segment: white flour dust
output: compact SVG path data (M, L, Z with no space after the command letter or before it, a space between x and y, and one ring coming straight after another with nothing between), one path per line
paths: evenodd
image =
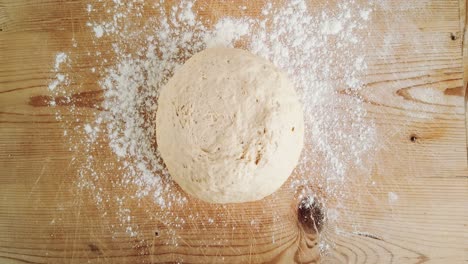
M121 227L131 236L138 236L138 227L132 224L132 211L143 200L165 210L156 218L160 219L170 215L174 221L166 224L177 226L193 220L193 214L190 218L175 217L169 209L174 205L183 206L188 198L173 185L158 154L155 139L155 117L158 93L176 68L193 55L207 47L218 46L241 47L268 59L288 73L301 97L304 106L306 121L306 146L296 173L286 188L292 188L299 196L308 196L321 191L329 220L339 221L340 199L346 199L348 191L346 187L353 181L349 174L367 175L375 146L375 126L367 116L363 101L357 96L347 96L343 93L358 93L362 86L359 76L365 72L367 65L361 46L366 36L366 29L370 25L373 7L371 3L357 3L347 0L337 1L326 8L315 8L302 0L289 1L286 5L266 4L256 16L239 18L226 16L214 21L199 16L199 11L207 11L208 7L196 5L196 1L184 1L169 8L164 4L134 0L125 2L117 1L110 3L93 2L85 7L90 19L86 24L94 40L95 50L88 51L88 58L95 63L89 73L98 78L99 93L95 93L96 101L90 106L96 110L85 118L81 115L84 111L74 104L66 115L57 109L57 119L73 118L64 121L74 133L64 132L73 143L72 150L87 154L85 160L79 161L78 188L90 190L104 215L110 214L105 204L116 204ZM66 62L73 67L69 52L57 54L54 69L56 77L49 85L51 93L73 102L69 80L72 76L63 75L62 63ZM114 195L109 189L126 189L126 195ZM249 6L239 6L239 12L249 11ZM88 76L74 77L80 88L79 79ZM216 221L208 218L207 225ZM173 245L179 243L174 237Z

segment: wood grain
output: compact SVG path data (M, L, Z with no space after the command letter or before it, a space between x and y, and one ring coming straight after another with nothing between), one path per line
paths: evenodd
M46 88L53 76L54 57L57 52L72 49L72 38L84 44L73 50L76 54L84 54L93 49L92 37L87 26L86 1L54 0L29 1L0 0L0 263L175 263L258 263L262 262L301 263L462 263L468 261L468 179L465 112L466 70L467 64L466 5L464 1L452 0L413 1L411 9L399 1L387 1L384 7L378 7L375 12L376 23L369 31L368 69L362 78L366 84L359 96L344 89L339 96L351 100L354 95L365 99L368 118L376 121L380 145L370 177L365 183L377 182L363 187L359 181L347 191L353 199L342 201L344 220L335 226L324 221L326 213L319 203L311 209L300 209L300 201L288 187L262 201L238 205L210 205L196 201L188 201L189 206L175 205L168 211L155 211L148 215L148 208L153 208L151 198L135 202L131 217L140 229L137 237L113 231L120 222L111 216L102 216L99 207L86 190L77 190L73 143L63 136L64 124L55 118L57 109L63 110L65 117L67 108L74 106L80 109L78 119L74 124L83 124L101 110L102 92L97 84L100 75L89 73L95 61L79 61L75 72L86 77L83 84L71 83L72 102L57 98L57 108L50 107L47 103L52 95ZM227 2L201 1L212 9L207 18L226 13L243 16ZM177 216L188 216L199 213L198 218L177 227ZM318 244L323 240L332 243L333 247L320 257ZM106 191L123 195L130 193L126 188L114 188L109 184ZM103 160L112 158L109 150L99 150ZM252 12L258 12L261 3L250 2ZM389 203L389 192L398 194L398 200Z

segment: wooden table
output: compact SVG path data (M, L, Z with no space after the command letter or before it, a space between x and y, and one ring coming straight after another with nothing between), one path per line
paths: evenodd
M345 210L352 213L353 219L340 223L343 232L330 231L325 222L321 234L310 228L311 216L317 218L324 214L320 208L298 211L298 201L284 188L278 193L274 204L259 202L226 206L222 210L230 215L217 219L218 207L194 201L190 202L191 212L198 212L225 225L210 225L201 220L195 220L181 228L165 225L163 221L149 220L140 208L132 212L132 218L140 228L139 236L133 237L111 230L118 222L101 216L93 200L85 195L77 196L75 190L76 168L70 161L77 154L69 150L71 144L63 135L63 125L55 118L56 109L35 99L51 95L47 87L51 79L55 53L71 48L73 39L90 39L86 21L86 1L58 0L0 0L0 263L121 263L179 262L200 263L241 262L294 262L362 263L465 263L468 259L468 177L464 98L466 84L463 80L468 62L463 44L468 38L465 34L466 6L462 0L389 1L387 10L377 10L375 14L379 19L372 30L385 32L389 23L403 23L395 33L393 45L396 54L387 54L385 62L377 55L370 61L365 92L366 108L384 136L371 174L378 187L364 188L369 195L344 201ZM333 242L333 248L320 258L317 244L324 238ZM189 214L183 207L173 207L166 221ZM79 89L98 90L97 77L91 78ZM437 99L431 101L419 96L418 89L429 89ZM209 3L217 13L230 11L215 2ZM83 112L83 120L100 110L91 108ZM81 64L78 70L90 70L94 65L90 62ZM416 48L404 39L410 36L419 40ZM421 104L429 106L431 111L420 111ZM262 220L255 225L250 224L253 217ZM178 243L166 243L176 235ZM85 45L77 48L77 52L85 52ZM379 43L374 38L368 44ZM297 221L305 215L307 221ZM274 211L278 221L271 218ZM273 244L271 236L278 238Z

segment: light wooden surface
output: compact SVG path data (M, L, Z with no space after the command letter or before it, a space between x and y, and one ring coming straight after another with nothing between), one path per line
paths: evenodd
M369 69L364 77L366 87L362 93L371 118L375 118L379 132L380 147L372 171L372 179L377 185L355 187L356 199L342 200L345 210L352 217L340 223L341 233L325 225L320 235L310 228L310 224L298 221L298 201L286 187L275 196L264 201L223 207L224 216L219 216L220 207L190 201L190 212L184 207L174 206L163 221L148 220L143 209L136 206L132 216L140 228L140 235L135 238L111 232L112 218L102 219L94 202L85 194L76 195L73 185L77 172L70 159L77 154L69 151L70 144L63 136L63 126L55 117L55 109L40 102L40 96L50 96L47 85L52 77L51 69L56 52L70 49L72 38L83 40L90 39L89 30L86 26L86 1L30 0L0 0L0 263L79 263L94 262L117 263L186 262L190 263L251 262L316 262L320 260L317 244L322 238L335 244L321 260L327 263L466 263L468 259L468 178L463 79L468 61L462 47L465 35L465 3L454 0L413 1L416 8L402 8L403 1L389 1L388 9L377 9L373 15L379 18L370 30L369 47L375 55L368 58ZM195 212L214 219L215 225L208 225L201 219L179 228L166 224L179 216ZM382 52L383 38L390 30L393 37L390 43L393 53ZM97 76L91 76L81 90L98 90ZM421 89L432 90L437 100L419 97ZM84 107L82 120L100 110ZM398 200L389 205L387 196L391 192L398 194ZM83 62L78 70L88 70L93 67L92 62ZM167 242L175 235L179 242L178 246ZM85 52L88 47L83 44L75 52ZM257 225L250 225L253 218L260 220ZM142 201L150 207L151 201ZM317 216L324 212L313 212ZM274 244L271 237L277 237Z

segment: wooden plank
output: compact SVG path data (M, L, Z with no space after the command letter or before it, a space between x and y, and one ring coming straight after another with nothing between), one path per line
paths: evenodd
M135 202L131 216L139 229L138 237L130 237L124 232L114 233L121 221L114 216L103 216L98 206L113 208L114 204L97 205L87 191L76 188L77 161L73 161L75 143L63 136L64 124L55 119L57 109L42 103L42 96L50 96L47 86L54 74L51 70L56 52L72 49L72 39L85 43L72 51L82 55L93 49L92 38L84 25L87 19L86 1L11 1L0 2L0 190L0 260L5 263L122 262L187 262L191 263L248 262L310 262L319 260L318 243L325 240L335 246L321 260L326 263L421 263L426 262L459 263L467 260L468 179L464 98L466 87L466 45L464 0L415 1L416 8L405 8L401 2L392 1L384 8L380 8L375 15L381 18L370 31L368 70L362 78L367 86L362 92L370 118L376 121L380 145L370 178L358 178L345 190L352 199L341 201L343 208L341 223L326 225L320 235L298 222L298 199L289 188L282 188L278 193L264 201L223 207L191 201L186 205L175 204L169 211L155 211L148 215L154 201L148 198ZM95 61L78 61L77 74L86 75L86 83L71 85L70 90L77 92L98 90L98 75L89 73ZM100 110L83 106L74 125L83 125ZM205 2L215 10L210 15L232 12L229 3ZM124 196L130 191L109 185L107 192ZM110 150L99 150L103 161L112 157ZM389 193L397 193L397 201L389 202ZM188 220L185 224L179 224L177 216ZM353 96L343 90L344 99ZM406 22L396 27L395 21ZM393 34L391 39L385 39L386 34ZM68 105L58 108L66 112ZM190 221L191 214L199 215Z
M464 71L463 80L463 84L465 95L465 116L466 120L465 123L467 131L468 131L468 94L468 42L467 11L467 5L466 1L460 0L460 26L462 34L462 45L463 73ZM468 141L468 132L467 134L467 143Z

